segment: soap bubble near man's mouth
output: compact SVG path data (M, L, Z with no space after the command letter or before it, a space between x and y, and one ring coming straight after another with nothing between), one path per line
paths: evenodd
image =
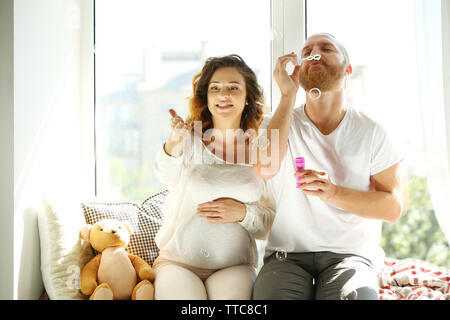
M298 59L298 63L296 64L300 65L304 62L302 61L313 61L311 60L319 61L321 59L321 55L319 54L314 54L316 55L311 55L305 58L304 58L299 57Z

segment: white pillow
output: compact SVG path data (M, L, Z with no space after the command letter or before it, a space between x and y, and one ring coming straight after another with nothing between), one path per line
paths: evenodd
M41 268L42 276L45 288L50 300L59 300L88 299L88 296L83 295L80 290L80 273L82 269L90 260L93 256L92 249L88 242L83 241L79 237L79 232L85 221L78 202L71 200L67 200L59 199L50 203L44 198L43 207L38 216L38 220L41 254Z

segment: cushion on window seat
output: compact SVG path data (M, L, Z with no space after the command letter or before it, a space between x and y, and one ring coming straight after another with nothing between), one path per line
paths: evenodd
M106 203L98 202L82 203L81 206L87 223L94 224L98 221L104 219L116 219L120 221L128 220L132 225L135 232L131 236L127 249L129 253L136 255L143 259L151 265L157 256L159 251L154 240L155 236L162 224L162 207L169 191L165 190L151 196L140 205L130 202L124 202Z
M93 224L102 219L111 218L130 221L134 229L134 233L126 250L146 260L151 266L158 253L158 249L153 239L162 223L162 208L169 191L165 190L152 195L140 204L129 202L123 202L107 203L94 201L82 203L80 208L80 202L75 199L53 199L49 201L44 198L43 207L38 214L38 219L41 253L41 270L46 293L50 300L62 300L89 299L79 291L80 273L82 269L96 253L89 244L79 238L79 231L85 223Z

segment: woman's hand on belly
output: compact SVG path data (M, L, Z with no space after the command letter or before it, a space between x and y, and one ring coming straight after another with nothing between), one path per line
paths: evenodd
M219 198L212 201L207 202L199 204L197 208L197 213L201 216L206 218L210 222L228 223L231 222L241 222L245 218L246 212L246 208L245 204L237 200L230 198Z

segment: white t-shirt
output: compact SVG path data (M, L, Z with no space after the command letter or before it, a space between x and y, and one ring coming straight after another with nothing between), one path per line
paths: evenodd
M364 218L341 209L314 196L306 196L301 190L297 189L294 175L295 169L295 157L305 157L305 168L326 171L334 184L360 191L369 191L370 177L392 166L401 160L388 138L386 131L378 124L363 113L348 106L345 116L337 128L330 135L323 135L306 115L303 105L294 109L290 129L287 154L282 163L279 173L269 180L273 191L276 205L276 213L266 247L266 256L276 251L299 252L315 252L328 251L336 253L348 253L360 255L369 259L377 268L385 254L380 246L382 221ZM270 120L270 116L264 120L261 129L265 128Z
M170 192L164 207L164 222L155 239L157 245L160 250L159 256L199 268L218 269L241 264L249 264L256 268L258 259L255 238L266 235L274 214L274 205L264 201L265 197L267 182L256 174L251 164L235 164L227 162L211 153L198 138L191 135L191 139L186 139L183 155L179 157L172 157L166 154L162 144L157 154L155 165L155 172L159 180L167 185ZM240 223L211 223L197 213L197 205L218 198L232 198L249 205L245 219Z

